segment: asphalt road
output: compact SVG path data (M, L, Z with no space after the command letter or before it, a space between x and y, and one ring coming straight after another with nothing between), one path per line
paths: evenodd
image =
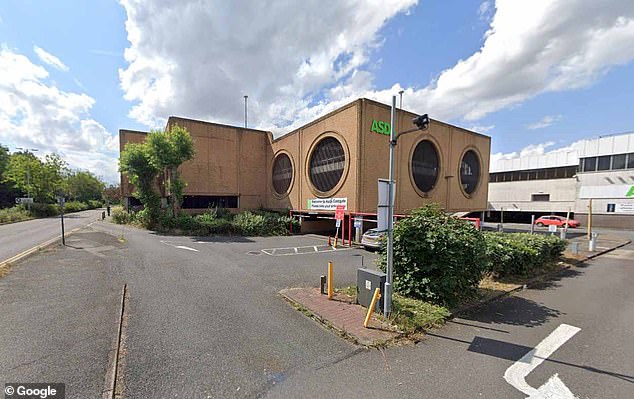
M21 381L67 382L67 398L95 397L103 382L109 346L116 332L115 322L121 285L128 283L129 297L123 364L120 370L126 398L166 397L308 397L527 398L502 378L507 369L564 323L581 329L526 377L526 383L537 389L555 373L578 398L629 398L634 388L634 289L634 246L630 245L565 274L543 286L532 288L452 321L419 344L379 350L361 349L343 340L287 305L276 292L290 286L316 286L328 260L335 262L335 285L353 284L362 259L370 266L375 255L358 249L316 254L300 254L324 241L311 236L283 238L197 238L162 236L131 228L97 222L84 232L72 236L69 246L38 255L15 266L9 275L0 280L0 342L9 344L0 346L0 382ZM299 251L267 251L291 255L269 256L260 250L296 246ZM124 245L114 238L125 237Z
M35 219L27 221L0 225L0 262L10 258L22 252L47 241L55 237L61 236L61 225L59 216L47 218ZM82 227L99 218L103 209L97 209L68 214L64 216L66 232L78 227Z

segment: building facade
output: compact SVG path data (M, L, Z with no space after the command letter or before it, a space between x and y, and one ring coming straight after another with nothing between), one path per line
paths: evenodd
M187 181L183 208L198 211L217 206L238 210L258 208L312 212L334 212L335 205L344 205L347 212L376 213L378 197L378 178L388 178L390 106L367 99L358 99L275 140L271 132L174 117L169 118L167 125L179 125L188 129L195 143L196 157L181 166L182 177ZM429 202L439 203L447 212L484 211L487 207L490 137L431 119L429 129L401 136L396 147L395 170L396 189L395 211L404 214ZM147 133L120 129L120 150L129 142L143 142ZM399 109L395 123L398 132L412 128L412 118L418 115ZM134 189L122 175L123 197L131 198Z
M491 165L489 189L489 210L494 212L493 217L499 220L502 210L506 221L528 221L532 215L558 214L564 216L569 212L583 224L588 224L588 216L592 206L592 222L594 226L625 228L634 228L634 132L583 140L575 144L573 149L541 155L499 160Z

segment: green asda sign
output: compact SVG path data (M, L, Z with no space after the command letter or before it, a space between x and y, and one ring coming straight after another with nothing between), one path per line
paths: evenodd
M626 197L634 197L634 186L631 186L629 190L626 195Z
M386 135L390 136L390 124L386 122L374 120L373 119L372 124L371 131L377 133Z

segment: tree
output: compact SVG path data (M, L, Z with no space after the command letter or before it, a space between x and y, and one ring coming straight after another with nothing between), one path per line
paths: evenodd
M101 200L105 189L105 184L90 172L88 171L71 171L65 178L66 193L69 199L85 202L92 200Z
M125 173L128 177L129 181L135 186L136 190L133 195L141 201L145 208L148 218L149 224L153 224L158 218L160 205L160 198L155 189L155 183L159 170L151 161L151 157L149 147L146 143L128 143L121 153L120 160L120 172Z
M11 156L7 147L0 145L0 208L13 206L15 198L21 195L21 193L11 182L5 181L4 177L4 173L8 167L9 161Z
M10 156L8 148L2 145L0 145L0 181L2 180L2 176L7 167L9 160Z
M64 181L63 177L67 172L67 166L65 161L56 154L46 155L44 163L33 154L29 152L18 152L11 155L6 169L4 173L4 179L16 188L24 193L29 194L33 197L35 202L46 203L53 202L58 194L64 187Z
M119 184L112 184L105 187L103 194L104 199L110 203L111 204L115 203L119 203L121 200L121 188Z
M166 195L170 197L170 203L173 215L178 214L182 203L183 191L186 183L180 178L179 167L183 162L190 160L194 157L195 153L193 140L186 128L175 125L172 125L169 130L161 131L151 131L147 139L147 145L149 146L151 161L154 166L163 172L164 176Z

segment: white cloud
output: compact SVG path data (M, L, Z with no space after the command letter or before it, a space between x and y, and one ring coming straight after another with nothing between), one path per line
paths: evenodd
M493 1L487 0L481 3L478 9L478 15L481 21L488 21L491 17L493 13L494 9L494 5L493 7L492 2Z
M486 133L494 129L495 127L495 125L474 125L470 127L468 127L468 130L474 131L480 133Z
M547 115L538 121L531 124L527 125L527 129L532 130L545 128L551 126L554 122L559 121L562 117L562 115Z
M552 149L548 149L555 146L555 142L551 141L542 143L529 145L523 148L518 153L517 151L508 153L504 153L500 152L492 154L490 164L491 168L493 169L499 160L508 160L523 157L545 155L564 152L578 151L582 149L586 140L580 140L574 142L569 145Z
M429 113L433 118L477 120L490 113L519 104L542 93L576 89L593 83L613 66L626 64L634 58L634 8L629 0L597 0L590 5L584 0L501 0L481 6L480 11L494 14L480 50L439 74L437 78L424 88L404 87L397 83L390 87L376 88L373 83L373 65L369 65L372 50L382 44L381 29L395 15L408 12L415 0L372 1L350 0L324 4L318 1L269 5L243 1L215 4L190 0L173 5L163 0L121 0L127 12L126 26L130 45L125 52L127 67L118 71L126 100L134 102L129 116L151 127L161 126L167 116L175 114L235 124L242 119L242 95L249 94L249 125L285 132L358 97L364 96L386 102L401 89L405 89L405 104L408 109Z
M118 137L109 134L105 128L91 117L90 111L96 101L86 94L63 91L48 81L48 72L40 66L36 65L25 56L3 46L0 50L0 141L17 146L39 149L38 154L55 152L67 159L72 167L77 168L88 169L111 181L118 181L116 158L118 147Z
M34 46L33 49L36 54L41 61L61 71L67 72L69 69L59 58L52 54L37 46Z

